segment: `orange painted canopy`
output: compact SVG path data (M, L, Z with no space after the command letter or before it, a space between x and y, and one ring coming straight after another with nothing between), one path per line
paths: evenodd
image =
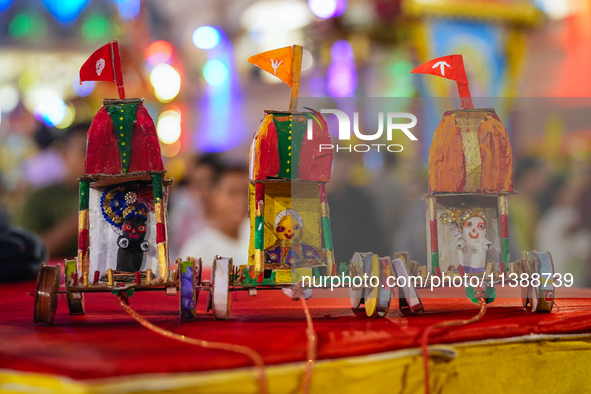
M493 109L471 109L450 111L446 112L435 131L429 154L429 189L431 193L452 192L492 193L513 192L513 170L512 151L507 131Z

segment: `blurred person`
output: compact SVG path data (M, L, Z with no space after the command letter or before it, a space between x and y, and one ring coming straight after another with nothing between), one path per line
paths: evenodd
M78 184L77 179L85 174L86 134L90 124L78 124L70 128L65 136L61 151L65 168L65 176L61 182L38 189L32 192L25 201L22 207L18 223L22 227L36 232L45 243L49 251L50 258L74 257L77 253L78 223Z
M573 275L574 285L579 286L585 283L585 274L584 265L586 256L591 253L591 229L578 228L580 215L578 205L581 198L581 188L563 177L559 177L552 182L545 196L552 205L546 211L540 219L535 233L536 251L548 251L552 254L555 272L562 274L569 273Z
M367 191L351 185L349 181L353 162L353 153L335 152L331 179L327 186L327 191L331 222L335 259L337 263L349 261L355 252L372 252L381 256L389 255L389 251L386 233L378 216L379 211L374 200Z
M205 213L207 220L207 226L187 240L181 248L180 256L191 256L197 258L202 258L204 268L211 268L216 255L233 258L235 266L248 264L248 252L250 236L250 228L247 216L248 208L248 169L242 165L223 168L213 180L210 193L206 195L204 200L206 206Z
M395 235L397 252L409 252L409 259L417 261L422 265L427 265L427 253L431 253L428 249L427 242L426 225L427 221L425 196L425 191L428 190L428 183L425 176L417 171L415 175L411 177L404 190L404 195L403 199L397 202L402 208L404 212L401 225Z
M405 207L401 203L404 198L404 191L397 175L396 158L396 153L387 152L382 154L384 160L382 170L374 180L367 190L375 202L377 211L380 212L379 219L384 230L391 254L395 251L396 235L401 227L405 211Z
M34 232L16 227L11 225L10 220L1 205L0 207L0 283L14 282L24 280L32 279L36 277L42 263L47 260L47 251L45 246L41 240Z
M522 250L530 251L535 248L534 237L535 239L535 231L540 213L540 208L537 199L545 189L550 181L550 175L549 170L545 162L538 158L531 157L521 160L518 164L514 176L515 189L518 193L509 197L509 212L510 238L513 262L519 258Z
M211 191L214 180L218 178L223 170L223 166L221 160L217 154L206 154L206 155L195 157L189 165L185 179L185 181L171 196L169 212L170 235L170 248L171 256L184 258L187 257L180 254L181 248L186 242L196 234L207 226L207 210L210 206L205 203Z
M23 164L23 174L27 184L35 188L40 188L61 181L65 175L65 170L61 151L55 147L57 138L54 132L56 129L51 129L46 126L41 124L34 134L34 139L39 150L31 157L25 160Z

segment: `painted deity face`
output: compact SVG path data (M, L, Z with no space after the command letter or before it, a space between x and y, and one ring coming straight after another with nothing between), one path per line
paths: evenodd
M143 241L145 237L147 228L144 220L140 218L136 217L130 217L132 218L125 219L122 226L122 235L128 239L132 243L139 243Z
M279 222L276 229L277 238L280 240L288 239L287 240L295 239L299 239L301 232L301 227L299 223L289 215L282 218Z
M477 243L481 242L485 238L486 232L486 222L481 218L476 216L467 220L464 224L462 231L462 237L466 242Z

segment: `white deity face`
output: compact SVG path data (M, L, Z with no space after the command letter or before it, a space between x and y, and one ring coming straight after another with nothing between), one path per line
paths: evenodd
M467 220L464 224L462 231L462 237L466 242L473 243L478 243L482 242L485 237L486 233L486 222L481 218L476 216Z

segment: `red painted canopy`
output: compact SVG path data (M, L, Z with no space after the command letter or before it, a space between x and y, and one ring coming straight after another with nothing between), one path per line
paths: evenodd
M275 178L324 182L329 182L333 158L332 149L320 149L322 144L331 144L327 125L323 117L317 112L308 113L292 112L267 111L260 128L255 135L251 144L250 161L250 180L254 181ZM312 124L312 139L308 138L308 122Z
M141 99L127 99L125 100L105 100L104 104L95 117L88 132L88 136L86 156L86 174L112 174L151 171L165 171L159 143L154 123L144 106Z
M448 192L496 193L513 191L513 170L512 151L507 131L493 109L472 109L451 111L446 112L435 131L429 154L429 189L431 193Z

